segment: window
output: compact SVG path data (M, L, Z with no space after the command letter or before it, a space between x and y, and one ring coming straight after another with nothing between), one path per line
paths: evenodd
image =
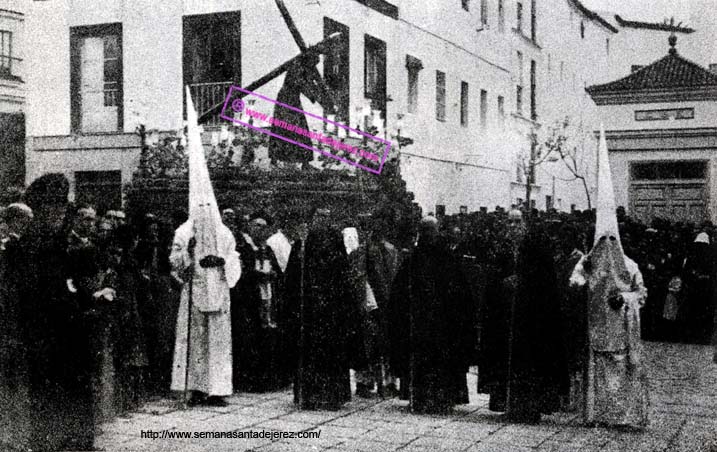
M584 21L581 21L580 24L580 35L583 40L585 37L585 26Z
M670 161L668 162L657 162L635 163L631 163L631 176L633 180L655 180L678 179L705 179L707 174L705 161Z
M551 71L551 55L552 54L548 53L547 62L547 68L549 74Z
M677 120L694 119L694 108L681 108L679 109L668 109L646 110L637 110L634 115L636 121L649 121L672 120Z
M550 210L553 209L554 205L553 204L553 197L550 195L546 195L545 198L545 206L546 210Z
M505 26L505 15L504 0L498 0L498 26L499 32L504 32Z
M436 71L436 119L440 121L445 121L446 109L446 84L445 73L440 71Z
M324 17L324 39L337 32L341 33L338 43L330 47L328 53L325 54L323 73L327 84L334 100L336 111L336 121L343 123L348 123L349 119L350 91L350 66L349 27L346 26L327 17Z
M365 39L364 81L364 94L366 98L371 100L371 109L381 110L381 115L385 120L386 100L386 43L383 41L366 34Z
M498 96L497 100L498 106L498 113L501 124L503 124L505 119L505 114L504 97L502 96Z
M517 85L516 90L516 113L522 115L522 86Z
M523 79L523 56L522 52L518 51L516 53L517 65L516 70L517 74L516 99L516 113L517 113L522 115L522 111Z
M224 99L229 86L241 83L241 19L240 12L233 12L183 16L183 84L188 86L197 110L200 115ZM217 125L223 121L217 113L208 118L207 124Z
M488 0L481 0L480 7L481 23L484 27L488 25Z
M418 80L419 72L423 67L421 60L420 60L407 54L406 59L406 65L408 76L408 90L407 109L408 113L416 113L418 105Z
M79 204L86 204L92 206L101 214L109 210L122 209L122 183L120 171L75 171L76 191L75 201Z
M537 37L537 32L536 9L536 0L531 0L531 39L535 44Z
M523 55L521 51L517 51L516 54L516 61L517 63L516 68L518 84L522 85L523 83Z
M12 65L13 61L12 52L12 33L9 31L0 31L0 77L5 76L12 76Z
M461 88L460 99L461 103L460 118L460 124L464 127L468 125L469 97L469 86L467 82L461 81Z
M71 97L71 129L75 133L121 132L123 125L122 29L121 24L112 24L70 28L71 72L71 92L76 94Z
M487 104L488 94L486 90L480 90L480 119L481 127L484 131L487 127L487 110L488 106Z
M522 35L523 27L523 4L520 2L517 3L516 12L516 20L517 18L516 27L517 31L521 33Z
M241 74L240 35L240 12L229 12L231 13L206 14L187 16L183 17L184 63L184 78L185 84L232 82L239 83Z
M608 38L606 38L606 52L609 57L610 51L610 39Z
M117 107L118 101L119 85L120 81L118 77L120 71L118 67L119 63L119 37L115 35L111 35L104 38L104 58L103 62L104 78L104 107Z
M536 62L533 60L531 60L530 73L530 88L531 90L530 94L531 106L531 119L535 121L537 118L536 88Z
M469 6L470 0L461 0L462 6L462 7L465 11L469 11Z

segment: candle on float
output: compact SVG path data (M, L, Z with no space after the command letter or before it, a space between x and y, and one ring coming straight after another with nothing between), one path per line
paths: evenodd
M383 119L381 118L381 114L380 110L372 110L372 126L380 131L383 129Z
M328 122L326 123L327 131L335 133L337 131L337 127L335 123L336 119L336 115L331 114L327 116Z
M153 145L153 146L158 144L159 140L159 133L157 129L152 129L149 133L147 137L147 140L148 144Z

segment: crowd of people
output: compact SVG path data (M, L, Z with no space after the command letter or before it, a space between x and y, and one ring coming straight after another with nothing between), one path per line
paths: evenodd
M477 365L478 392L490 394L490 408L517 422L539 422L541 415L590 405L585 421L642 426L647 421L644 370L639 368L639 339L709 343L713 332L717 283L716 229L710 224L692 225L655 220L650 226L632 220L619 208L615 217L619 230L596 228L594 212L559 213L500 209L437 218L429 213L415 227L415 237L397 237L393 212L380 209L349 224L335 224L328 210L318 207L285 224L276 224L268 212L245 212L227 207L221 210L220 247L231 247L199 261L202 269L216 269L228 294L201 294L202 285L193 266L194 254L201 255L188 220L192 212L178 211L172 215L145 214L129 223L123 211L97 212L92 206L69 204L67 179L52 173L32 182L22 198L2 209L0 261L0 396L4 409L0 417L10 437L0 438L19 450L92 450L97 423L131 411L150 398L183 391L189 405L222 405L232 392L266 392L293 386L295 402L300 409L338 409L351 398L350 369L355 369L356 396L405 398L414 413L447 413L457 404L468 403L467 370ZM601 312L593 311L591 299L609 293ZM609 392L611 375L623 375L618 392ZM606 273L618 275L611 281L600 277ZM621 396L620 410L610 400ZM207 317L190 315L194 308Z
M621 242L625 253L637 263L643 275L648 295L642 314L642 338L646 340L710 344L714 321L713 314L717 297L717 227L708 221L699 224L655 218L649 225L626 216L624 207L617 207L616 212ZM451 242L466 255L475 256L483 267L500 265L500 250L506 248L501 244L507 239L508 212L498 207L491 213L478 212L448 216L443 223L444 232ZM533 216L548 235L556 262L570 261L570 254L589 253L594 239L595 211L558 212L554 210L546 212L533 210Z

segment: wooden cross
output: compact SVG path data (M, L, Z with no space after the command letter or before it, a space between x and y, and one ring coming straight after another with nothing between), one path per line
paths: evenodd
M328 53L332 46L336 44L342 33L334 33L327 38L312 46L307 46L303 38L298 30L285 5L283 0L274 0L293 38L300 50L300 54L290 59L243 88L248 91L254 91L289 70L297 66L302 67L307 75L306 84L300 91L314 103L318 101L328 114L335 114L335 107L330 90L315 65L319 55ZM222 110L224 100L199 115L199 123L203 122L213 115ZM243 98L249 94L242 92L237 92L237 98Z

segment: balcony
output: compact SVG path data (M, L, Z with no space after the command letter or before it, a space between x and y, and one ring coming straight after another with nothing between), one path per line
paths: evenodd
M23 59L6 55L0 55L0 79L17 81L18 82L24 82L21 76L23 67L22 69Z
M226 97L233 82L211 82L207 83L197 83L189 85L191 95L196 109L199 116L215 105L222 102ZM206 127L217 127L224 122L219 116L219 112L207 118L203 125Z

